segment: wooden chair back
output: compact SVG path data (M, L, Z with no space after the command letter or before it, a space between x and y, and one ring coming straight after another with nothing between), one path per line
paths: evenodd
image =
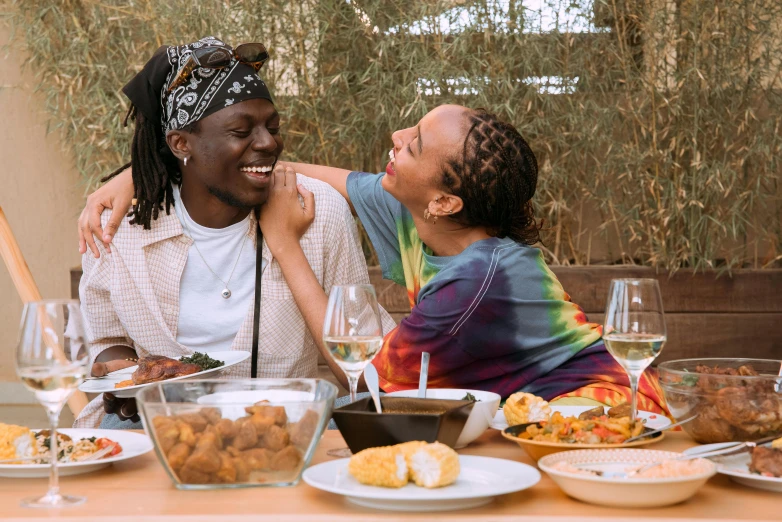
M0 254L10 274L15 287L23 303L42 300L42 297L29 268L24 258L3 211L0 206ZM81 412L88 402L86 394L80 391L76 391L67 402L75 418Z

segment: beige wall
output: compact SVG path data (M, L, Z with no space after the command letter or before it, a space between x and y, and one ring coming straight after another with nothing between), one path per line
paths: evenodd
M72 160L63 150L59 132L46 133L48 115L44 109L41 95L33 92L35 81L29 70L21 71L20 66L23 58L15 52L0 54L0 204L8 219L23 253L43 296L49 298L70 297L69 269L80 263L75 222L83 202L81 185ZM14 368L14 353L22 306L5 266L0 262L0 404L24 401L28 395L18 386ZM0 22L0 45L5 45L10 35L9 28Z

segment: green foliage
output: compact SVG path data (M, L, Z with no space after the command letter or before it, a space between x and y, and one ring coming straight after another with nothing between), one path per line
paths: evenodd
M127 104L119 89L138 70L159 45L188 42L211 33L231 43L258 41L266 43L274 57L262 72L272 88L285 121L286 158L373 171L383 170L392 130L410 126L437 104L454 103L486 108L513 122L535 150L541 169L536 201L539 215L546 219L544 252L555 263L588 264L594 241L609 246L609 257L623 263L640 263L667 269L779 265L782 250L780 166L782 99L782 4L775 0L593 0L541 0L561 14L554 28L517 0L434 1L300 0L4 0L18 43L26 47L55 122L63 126L80 170L91 185L128 158L130 130L120 126ZM600 228L588 231L584 219L598 212Z

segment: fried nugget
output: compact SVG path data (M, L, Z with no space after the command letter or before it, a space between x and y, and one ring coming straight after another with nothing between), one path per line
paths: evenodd
M285 429L275 425L272 425L264 432L258 443L258 447L266 448L273 451L279 451L289 444L290 440L290 435Z
M255 447L258 443L258 435L255 426L249 422L245 422L240 425L238 432L233 440L232 446L239 450L243 450Z
M233 458L226 452L219 452L220 460L220 467L215 474L215 477L219 482L228 484L237 482L237 470Z
M196 438L192 426L188 423L178 420L176 424L179 431L178 441L186 444L192 447L196 445Z
M175 471L177 471L183 467L188 457L191 455L192 449L189 445L181 442L175 444L167 454L167 460L170 467Z
M261 401L253 405L244 409L249 415L259 415L274 418L274 423L280 426L285 426L287 423L287 415L284 406L272 406L266 401Z
M185 413L185 414L176 415L176 419L186 423L190 425L194 433L198 433L205 430L208 424L207 419L199 413Z
M268 427L275 426L275 420L273 417L261 415L262 414L253 414L249 417L247 422L251 423L256 427L256 432L260 435L267 431Z
M220 419L215 426L216 429L223 439L233 439L238 433L239 429L237 425L232 421L228 419Z
M156 417L153 421L156 436L163 452L167 454L179 441L180 434L180 430L177 424L173 420L163 417ZM163 420L157 421L157 419L167 419Z
M178 471L177 475L182 483L189 484L207 484L211 482L210 474L202 472L196 468L189 467L187 464Z
M319 417L318 413L310 409L305 412L300 421L292 425L290 429L290 435L291 443L301 448L307 448L311 442L318 423Z
M245 482L249 480L249 476L251 469L249 464L243 458L232 457L233 463L236 470L236 482Z
M241 452L238 458L241 458L248 465L251 470L266 470L270 468L273 454L269 450L261 448L254 448L252 449Z
M302 461L302 456L298 449L291 445L290 445L273 455L271 462L271 468L276 471L289 471L297 469L300 465Z
M211 407L206 408L202 408L199 413L206 419L208 423L213 424L217 424L222 418L221 411L217 408Z

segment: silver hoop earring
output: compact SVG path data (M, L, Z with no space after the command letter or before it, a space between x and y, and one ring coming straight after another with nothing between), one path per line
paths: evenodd
M185 156L183 160L184 164L184 166L187 166L188 160L188 156Z

